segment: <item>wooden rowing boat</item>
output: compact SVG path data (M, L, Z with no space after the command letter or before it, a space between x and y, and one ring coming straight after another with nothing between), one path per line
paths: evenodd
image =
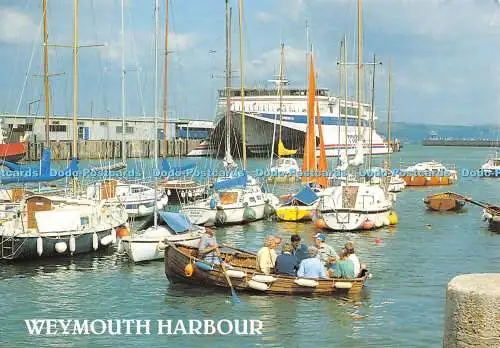
M466 202L467 198L457 193L451 192L445 192L441 193L435 194L425 197L424 202L428 208L428 209L436 211L457 211L461 210L464 206Z
M231 277L231 281L234 288L239 291L268 294L295 295L330 295L339 293L344 294L356 294L361 291L367 278L345 279L336 278L326 279L319 279L301 278L278 275L267 276L256 271L256 254L226 246L224 247L230 251L221 252L221 257L230 268L225 273ZM203 287L217 287L230 289L220 265L212 264L197 258L198 249L166 242L167 246L165 252L165 273L170 282L179 281ZM185 272L187 265L193 265L194 272Z

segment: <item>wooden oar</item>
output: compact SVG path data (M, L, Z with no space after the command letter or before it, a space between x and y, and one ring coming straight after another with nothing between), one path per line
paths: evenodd
M225 266L221 257L221 255L219 247L216 248L216 249L220 262L219 264L225 277L227 282L230 287L231 291L231 297L232 301L234 304L238 304L242 302L241 301L237 295L230 279L226 272L227 270Z

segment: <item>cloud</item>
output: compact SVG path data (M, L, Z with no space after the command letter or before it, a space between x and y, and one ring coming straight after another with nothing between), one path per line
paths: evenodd
M196 46L196 45L200 40L199 36L195 34L191 33L180 33L170 32L169 35L169 46L172 50L177 51L186 51L191 49Z
M0 42L12 44L25 43L31 43L36 37L38 30L37 26L29 16L21 12L11 8L0 8Z
M255 15L256 20L260 22L266 23L273 22L276 20L276 16L268 12L257 12Z

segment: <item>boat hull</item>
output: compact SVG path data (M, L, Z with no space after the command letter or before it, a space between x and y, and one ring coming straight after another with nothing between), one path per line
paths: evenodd
M392 209L386 209L375 211L361 211L342 209L337 210L325 210L320 212L321 217L325 223L325 228L335 231L361 231L365 230L364 225L365 221L369 221L373 222L368 229L379 228L390 224L389 216Z
M454 178L445 176L432 176L428 177L424 176L402 176L402 178L405 182L407 187L430 186L441 186L450 185L454 184L456 180Z
M22 159L25 155L27 151L27 144L23 142L14 142L16 143L0 144L0 158L7 161L12 162L16 162Z
M148 261L159 260L164 258L164 247L165 249L164 239L159 239L145 240L129 238L122 238L121 242L123 250L126 253L130 260L136 263ZM183 245L195 247L199 244L201 236L190 236L187 238L178 238L177 236L173 236L173 238L167 238L168 241L179 243Z
M440 212L449 211L459 211L464 207L465 203L464 199L460 196L453 193L447 193L442 193L429 196L424 199L424 202L428 209L434 211L442 211Z
M276 215L279 221L284 221L295 222L312 220L313 212L315 210L315 206L284 206L282 207L278 207L276 211Z
M269 282L257 281L257 276L265 276L255 271L256 255L242 250L233 249L237 252L221 254L232 267L233 273L241 273L237 276L230 275L233 287L239 292L245 292L258 293L266 295L295 295L300 296L315 295L356 294L360 293L367 278L347 279L327 279L323 280L301 279L305 282L316 282L316 286L299 285L296 277L273 275L275 281ZM198 249L188 248L172 244L169 244L165 251L164 265L167 278L173 282L179 281L195 286L229 289L226 277L219 265L212 265L194 257ZM189 276L184 273L185 266L194 262L194 272ZM256 287L266 287L260 289Z
M94 249L94 241L93 232L77 234L72 234L75 238L75 252L70 252L70 239L71 235L67 234L62 234L58 237L50 237L40 236L42 240L42 254L39 255L37 249L37 241L39 236L15 237L5 236L0 236L0 249L2 253L2 259L7 260L26 260L52 257L71 256L88 253L108 248L113 244L111 243L104 245L101 242L104 237L113 235L113 231L110 229L96 232L98 240L97 249ZM68 248L62 253L56 251L56 243L65 242Z

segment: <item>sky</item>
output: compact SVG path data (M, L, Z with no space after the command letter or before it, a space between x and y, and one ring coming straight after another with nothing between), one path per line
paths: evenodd
M376 112L379 119L385 119L387 113L388 71L391 60L393 75L393 120L401 122L463 125L500 124L500 67L497 60L500 55L500 3L495 0L363 0L364 62L373 61L373 53L382 64L376 68L375 89ZM111 117L121 115L121 63L123 47L126 75L126 117L154 116L154 0L124 0L124 46L121 42L121 0L79 0L79 45L103 45L81 48L79 52L79 115ZM356 60L356 0L248 0L243 2L243 61L246 86L265 86L279 71L279 42L285 43L286 78L296 87L306 86L306 20L309 27L309 36L314 53L318 86L332 89L333 95L338 95L339 75L337 64L341 37L347 34L349 62ZM169 0L168 91L169 117L210 120L214 118L218 90L224 86L225 52L225 0ZM31 113L44 114L44 105L36 101L42 98L43 78L41 21L42 17L42 0L0 0L0 113L27 114L31 102ZM49 71L55 75L50 78L52 112L56 115L70 115L72 111L72 49L50 46L49 51ZM48 0L49 45L71 45L73 38L73 0ZM229 0L233 10L233 84L239 86L238 0ZM164 50L165 0L159 0L160 23L158 73L158 90L163 89L162 78ZM349 67L350 94L354 96L355 68ZM158 113L162 111L161 92L159 92Z

